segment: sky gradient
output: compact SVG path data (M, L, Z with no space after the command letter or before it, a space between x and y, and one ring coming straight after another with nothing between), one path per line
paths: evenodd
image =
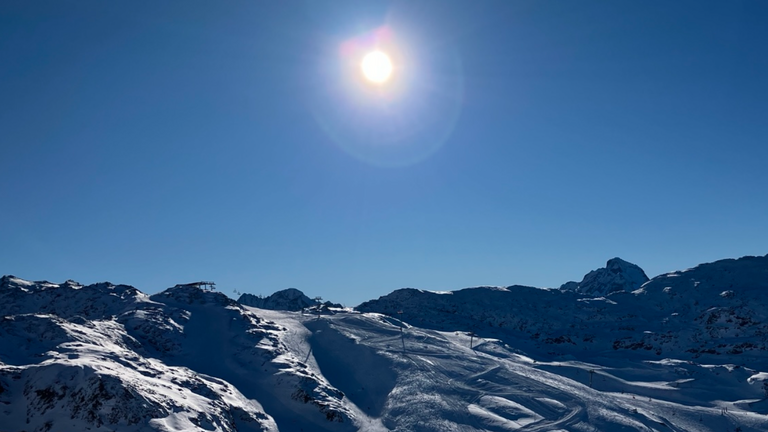
M36 280L126 283L151 294L180 282L214 280L222 291L266 294L289 287L352 306L402 287L443 290L482 285L559 286L618 256L641 266L651 276L722 258L768 254L768 4L764 2L447 2L47 2L4 1L0 6L0 273ZM403 53L401 75L411 77L396 100L389 101L348 81L342 47L385 27ZM406 156L370 156L371 141L395 138Z

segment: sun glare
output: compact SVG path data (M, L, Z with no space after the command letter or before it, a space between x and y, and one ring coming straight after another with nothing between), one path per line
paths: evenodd
M376 84L384 84L391 76L393 69L392 63L389 57L384 53L380 51L374 51L365 55L362 60L361 65L362 72L366 79Z

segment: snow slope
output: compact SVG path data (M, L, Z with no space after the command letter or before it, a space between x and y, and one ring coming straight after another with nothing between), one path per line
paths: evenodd
M0 338L4 341L0 356L0 430L7 431L85 430L88 426L92 430L126 431L143 430L182 431L190 430L245 431L277 431L273 420L265 414L258 402L246 398L232 385L218 379L200 374L186 368L169 366L157 360L140 356L131 349L130 338L120 324L114 321L90 321L76 323L51 315L27 315L5 316L0 324ZM24 348L16 351L14 342L21 342Z
M412 289L403 289L357 306L359 311L383 313L392 316L402 315L403 319L415 325L441 330L460 329L512 341L521 349L551 357L572 357L586 359L594 357L633 357L651 359L667 356L688 360L751 365L765 370L768 338L768 256L723 260L698 266L692 269L658 276L631 292L617 291L603 297L594 297L567 290L552 290L521 286L472 288L441 294Z
M0 431L38 430L82 430L87 426L93 430L230 431L277 431L275 421L265 410L299 420L294 422L307 430L323 430L330 420L343 423L347 416L339 391L329 386L323 377L315 375L281 344L279 335L287 329L260 318L223 294L203 291L192 287L176 287L149 297L132 288L105 284L86 286L25 281L6 276L0 282L0 299L11 299L0 303L3 316L0 328Z
M761 387L750 383L749 378L759 374L754 370L732 365L712 365L669 359L653 360L608 360L601 364L576 361L548 361L531 358L499 340L470 338L466 333L422 329L384 315L339 310L333 315L317 317L291 312L253 310L292 330L286 335L285 343L296 351L306 353L307 367L328 379L329 384L345 392L343 402L352 414L351 421L362 431L646 431L732 431L739 427L741 431L768 431L768 419L758 404L763 396Z
M411 289L401 290L353 309L326 307L316 313L259 309L239 304L221 294L181 285L151 296L123 285L32 282L6 275L0 283L0 431L362 431L366 432L487 431L659 431L768 431L768 368L765 361L767 256L720 261L656 277L631 292L619 291L600 298L574 292L523 287L484 287L439 294Z

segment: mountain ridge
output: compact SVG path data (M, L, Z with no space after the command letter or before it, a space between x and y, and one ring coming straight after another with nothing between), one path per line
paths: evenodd
M416 289L402 289L359 305L356 310L399 316L406 321L430 328L445 330L452 326L456 329L486 333L495 337L514 338L543 353L566 355L582 352L612 353L618 355L629 350L649 353L650 357L672 352L678 357L691 359L703 356L744 356L765 361L764 351L768 343L768 315L768 255L761 257L745 257L702 264L691 269L659 275L631 292L615 291L605 296L595 297L572 290L561 290L519 286L511 286L504 289L469 288L440 294ZM734 278L740 272L745 276Z
M0 277L0 428L5 432L51 432L57 430L243 432L264 431L395 432L545 430L575 432L591 430L653 431L678 430L754 432L768 430L768 357L765 340L768 334L768 255L722 260L656 276L632 291L618 290L596 296L575 291L521 286L469 288L446 293L403 288L353 309L324 306L328 315L253 308L219 293L181 284L150 296L129 285L33 282L10 276ZM628 263L609 260L605 269Z

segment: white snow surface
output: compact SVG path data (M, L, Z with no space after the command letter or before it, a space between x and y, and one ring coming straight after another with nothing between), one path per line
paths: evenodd
M330 307L323 315L259 309L238 304L222 294L191 287L175 287L151 296L122 285L31 282L11 277L0 278L0 432L41 431L359 431L370 432L485 431L538 431L561 432L604 431L768 431L767 374L765 347L768 276L768 256L726 260L655 278L637 292L616 292L586 302L584 294L513 286L504 290L485 288L460 290L448 295L403 289L359 307L360 311Z

